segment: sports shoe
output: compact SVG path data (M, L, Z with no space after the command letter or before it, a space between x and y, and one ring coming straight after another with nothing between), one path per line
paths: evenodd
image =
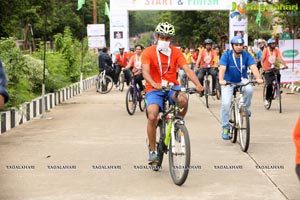
M267 100L265 100L264 103L265 106L269 106L269 101Z
M149 153L149 157L148 161L151 163L158 162L158 157L157 152L153 151L150 151Z
M228 140L229 138L229 133L228 135L229 130L227 129L223 129L222 136L223 141L224 140Z
M204 96L204 92L203 91L199 93L199 96L202 97Z
M216 90L213 90L211 94L213 96L217 95L216 94Z

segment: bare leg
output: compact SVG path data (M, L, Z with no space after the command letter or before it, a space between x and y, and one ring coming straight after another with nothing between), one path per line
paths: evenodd
M150 149L151 151L155 151L156 137L156 129L157 119L159 111L159 105L155 104L152 104L147 107L148 116L147 131L149 142Z

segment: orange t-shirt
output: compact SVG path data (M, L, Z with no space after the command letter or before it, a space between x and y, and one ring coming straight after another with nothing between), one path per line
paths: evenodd
M300 117L299 115L296 123L296 124L294 128L293 135L293 139L295 144L296 150L296 154L295 158L296 164L300 164Z
M215 55L215 51L214 50L210 50L208 53L206 49L204 49L200 51L201 58L200 61L200 67L203 68L207 68L205 60L208 59L210 59L209 64L211 68L214 64Z
M142 69L141 67L142 65L141 60L141 56L139 57L138 58L137 54L133 54L135 55L132 55L129 62L130 66L133 66L133 70L132 71L134 76L138 75L138 74L142 73Z
M271 64L273 64L269 62L269 58L272 54L275 58L274 63L273 63L275 66L276 60L280 55L280 53L279 49L275 48L272 52L268 50L270 48L266 47L268 48L264 48L262 55L263 67L262 66L263 71L266 71L271 69Z
M116 57L118 65L120 65L122 68L126 66L127 64L128 59L130 59L130 57L128 57L127 53L124 52L122 56L119 54L116 55Z
M150 66L150 75L155 82L158 83L162 84L162 79L167 81L170 83L174 83L174 85L178 85L179 83L177 80L176 75L178 67L187 64L185 58L180 50L173 46L170 46L171 49L170 66L168 66L168 59L169 57L161 53L159 53L162 69L160 69L160 66L158 60L156 48L158 46L154 45L145 49L142 54L142 64L149 64ZM148 81L147 83L146 81L146 92L148 92L152 90L155 90ZM162 70L162 75L161 73Z

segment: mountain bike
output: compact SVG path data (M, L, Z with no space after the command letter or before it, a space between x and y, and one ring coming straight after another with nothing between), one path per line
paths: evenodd
M239 139L241 150L246 153L249 147L250 139L250 124L249 113L244 102L244 96L243 87L247 86L249 84L255 85L256 81L249 81L248 83L244 84L227 83L227 85L233 85L234 87L233 97L231 102L230 109L230 117L229 122L230 126L229 133L229 138L233 144L237 141L237 135L239 135ZM239 93L239 95L236 94Z
M113 86L113 81L111 77L107 75L106 74L106 70L104 70L100 72L99 73L96 79L96 92L98 92L102 94L105 94L111 91Z
M176 89L171 86L167 87L163 87L162 91L168 91L172 90L175 91L175 105L167 105L168 99L167 95L164 99L164 105L163 112L159 113L159 118L157 124L157 132L159 132L156 137L156 147L158 155L158 162L152 164L153 169L156 171L160 170L163 160L163 156L169 152L169 166L170 172L173 182L177 185L182 185L186 180L189 172L191 152L190 151L190 141L188 131L185 125L184 119L179 115L179 109L178 102L177 98L180 92L184 92L188 95L191 94L196 93L196 88L186 88Z
M129 115L134 115L136 108L138 102L140 110L142 112L145 110L146 106L145 96L142 94L140 89L137 85L135 81L133 76L132 76L130 84L126 94L126 108Z
M281 87L279 82L278 81L278 73L279 73L276 69L272 69L265 72L263 73L273 73L274 75L274 81L272 83L272 93L271 98L267 100L266 98L267 88L267 84L264 84L263 95L263 101L265 109L269 110L271 106L273 100L277 100L279 111L279 113L282 113L282 109L281 92L282 94L280 87ZM265 104L265 101L268 101L268 104Z

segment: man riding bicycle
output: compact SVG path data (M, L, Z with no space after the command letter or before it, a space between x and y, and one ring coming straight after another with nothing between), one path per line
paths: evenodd
M176 78L178 66L182 68L190 79L196 86L196 90L199 92L203 90L203 88L193 71L189 67L181 51L172 45L170 43L175 34L175 29L173 25L166 22L158 24L155 30L157 45L150 46L143 51L142 56L142 66L143 76L146 81L146 97L148 118L147 127L147 131L150 149L149 158L150 163L157 162L158 158L156 150L156 125L159 111L163 110L163 102L166 95L170 103L174 104L174 91L166 92L159 91L162 87L169 84L173 84L177 87L180 87ZM188 101L187 96L181 92L178 96L178 101L180 110L179 113L182 117L187 113Z
M128 54L129 53L124 52L124 47L119 47L119 54L116 55L114 63L115 67L115 71L114 82L117 87L117 81L118 83L120 73L123 67L124 68L126 66L130 58ZM127 85L129 85L130 79L130 72L126 71L124 71L125 78Z
M276 41L272 38L270 38L267 42L268 47L263 50L262 57L262 65L263 75L267 84L266 99L264 103L265 105L269 105L270 99L272 95L273 89L272 84L275 79L275 72L277 75L277 82L280 83L280 78L281 76L279 70L277 69L280 62L284 65L284 68L288 68L281 56L281 54L278 48L276 48Z
M263 83L263 81L256 66L256 63L252 56L247 52L243 50L244 41L242 37L238 36L234 36L231 41L232 50L228 51L223 54L219 63L220 64L219 71L219 83L222 85L221 90L222 99L221 108L221 113L222 133L222 137L225 141L229 139L228 132L230 127L229 122L229 115L231 100L234 88L234 86L230 85L226 85L227 82L238 83L247 83L248 81L247 71L249 67L256 79L257 83ZM250 84L243 88L245 97L245 104L247 108L250 116L250 110L249 110L253 93L253 86Z
M196 62L196 68L199 68L198 66L200 62L200 68L198 75L199 80L201 84L202 85L203 85L204 77L206 73L207 73L212 76L212 95L214 96L216 93L216 74L217 76L216 66L214 66L215 54L215 53L212 49L212 40L210 39L206 39L204 42L204 49L200 51ZM201 98L204 94L204 92L202 92L201 91L200 96Z

